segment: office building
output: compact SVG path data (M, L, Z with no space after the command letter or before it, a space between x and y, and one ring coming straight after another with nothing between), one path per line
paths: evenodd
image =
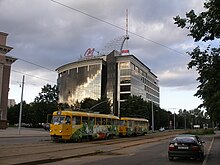
M116 116L120 114L120 106L121 102L125 101L128 97L133 95L137 96L141 96L144 100L148 101L152 101L159 106L160 102L159 95L159 88L157 76L144 64L136 57L128 53L124 54L119 53L118 51L114 50L109 55L94 56L90 55L77 61L67 64L57 68L58 77L59 103L66 103L73 106L77 102L79 102L86 98L98 99L104 96L110 99L113 105L113 112Z

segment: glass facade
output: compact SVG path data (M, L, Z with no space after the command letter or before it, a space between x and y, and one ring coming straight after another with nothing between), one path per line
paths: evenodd
M83 66L68 68L68 70L65 70L60 73L59 74L58 80L59 98L59 102L64 103L68 103L69 105L73 105L77 100L79 102L86 98L90 98L97 99L101 98L102 94L103 94L102 83L102 63L98 64L91 64L93 63Z

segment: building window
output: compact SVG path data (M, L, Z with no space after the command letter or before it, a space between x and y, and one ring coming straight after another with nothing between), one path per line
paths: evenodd
M131 74L130 71L130 69L122 69L124 70L120 70L120 75L123 76L127 76Z
M124 84L131 83L131 78L129 77L120 77L120 84Z
M120 100L127 100L130 95L130 93L122 93L124 94L120 94Z
M120 92L129 92L131 88L131 86L129 85L122 85L124 86L120 86Z
M130 62L120 62L120 66L119 64L120 69L130 69Z

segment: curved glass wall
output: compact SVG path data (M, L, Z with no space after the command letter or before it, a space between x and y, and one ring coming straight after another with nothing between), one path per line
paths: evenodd
M101 83L102 85L102 73L101 64L97 64L93 65L83 66L79 67L70 69L65 71L60 74L58 79L59 95L59 102L65 102L69 104L69 105L73 105L77 100L79 102L86 98L90 98L95 99L101 98L102 92Z

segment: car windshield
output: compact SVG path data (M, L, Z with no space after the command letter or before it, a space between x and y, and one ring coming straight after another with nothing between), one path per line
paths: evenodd
M65 116L53 116L52 120L52 124L56 125L64 123Z
M176 137L171 141L174 143L196 143L196 141L195 137Z

